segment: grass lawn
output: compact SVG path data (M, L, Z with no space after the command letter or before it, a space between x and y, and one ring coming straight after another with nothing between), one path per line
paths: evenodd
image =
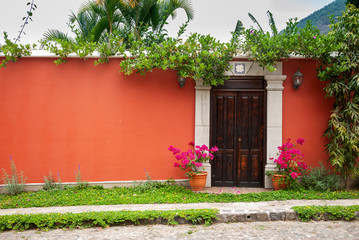
M96 186L83 189L69 188L62 190L54 190L22 193L16 196L0 195L0 208L4 209L11 208L45 207L54 206L96 205L129 204L155 204L178 203L220 202L250 202L279 200L302 199L359 199L359 190L353 191L318 192L302 190L294 191L286 190L256 193L238 194L234 194L224 193L220 194L194 193L184 187L176 185L154 183L152 184L146 184L135 187L106 189Z

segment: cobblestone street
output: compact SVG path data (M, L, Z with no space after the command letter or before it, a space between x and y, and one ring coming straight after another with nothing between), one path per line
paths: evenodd
M53 230L46 232L40 232L35 230L19 232L12 231L6 232L0 234L0 239L13 240L17 239L40 240L57 240L64 239L69 240L128 239L134 239L138 240L145 239L278 239L293 239L297 240L306 239L342 239L359 240L359 221L344 222L342 221L330 221L310 222L306 223L295 221L288 221L286 222L264 222L242 223L232 223L228 224L222 223L212 225L208 227L188 225L171 226L163 225L139 226L130 226L112 227L105 229L96 228L77 230Z

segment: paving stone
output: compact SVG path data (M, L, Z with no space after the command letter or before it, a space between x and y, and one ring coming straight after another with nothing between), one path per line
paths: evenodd
M285 214L285 220L288 221L293 221L298 220L298 214L296 212L292 211L286 211Z
M271 212L269 213L269 217L271 221L284 221L286 218L286 213L283 211L274 211L276 212Z
M201 239L205 240L220 239L238 239L255 240L259 239L294 240L318 240L359 240L359 221L352 221L348 222L340 221L318 221L305 223L297 221L269 221L267 222L258 222L222 223L214 224L208 227L188 224L175 226L161 225L133 226L121 226L102 229L103 228L78 229L67 231L61 229L44 232L33 230L19 232L11 231L0 233L0 239L13 240L23 239L34 240L59 240L63 239L70 240L115 240L119 239L148 240Z

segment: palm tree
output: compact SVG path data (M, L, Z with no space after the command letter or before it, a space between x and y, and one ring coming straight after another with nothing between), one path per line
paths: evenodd
M156 34L160 34L163 30L164 24L165 26L167 19L171 16L173 20L176 16L176 9L183 9L187 15L188 21L194 19L194 11L191 4L190 0L138 0L134 2L123 0L119 2L119 10L124 18L126 23L127 28L138 38L140 38L145 30L149 28Z
M269 25L271 29L272 33L272 35L277 35L278 33L278 31L272 14L268 9L267 14L269 22ZM254 16L250 13L248 13L248 15L253 22L254 23L256 24L258 30L262 32L264 32L263 28L261 26ZM236 27L234 32L238 34L244 29L243 26L242 22L238 20L236 26Z
M90 24L91 25L87 28L92 30L88 33L93 37L93 41L97 42L105 39L107 35L111 35L115 31L123 31L122 27L124 22L124 18L122 14L118 10L120 2L119 0L103 0L99 3L92 1L90 1L82 5L80 9L78 14L87 14L93 16L94 25Z
M69 25L76 33L78 40L88 41L92 41L91 33L93 28L97 23L96 17L89 13L84 12L80 12L76 15L72 12L69 16ZM58 30L52 29L50 29L45 32L44 36L44 40L51 41L56 41L60 40L68 42L75 42L75 39L71 37L66 33L64 33Z
M188 20L192 20L194 16L194 12L190 0L99 0L93 1L86 2L82 5L77 15L73 13L70 16L70 23L75 24L72 30L76 33L77 37L81 40L98 42L107 40L107 37L115 32L125 35L132 32L136 38L141 38L149 29L156 34L161 34L164 30L164 26L169 17L176 18L176 9L183 9L186 13ZM57 30L48 30L44 35L44 39L50 41L55 41L61 39L67 41L75 41L66 34Z

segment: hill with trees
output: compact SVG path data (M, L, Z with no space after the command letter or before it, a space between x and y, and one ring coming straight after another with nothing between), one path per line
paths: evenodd
M330 29L329 30L330 21L329 17L332 16L337 17L343 14L344 10L345 10L346 0L335 0L335 1L316 11L315 12L299 21L298 26L299 28L303 28L306 24L307 21L309 21L321 31L321 33L327 33Z

